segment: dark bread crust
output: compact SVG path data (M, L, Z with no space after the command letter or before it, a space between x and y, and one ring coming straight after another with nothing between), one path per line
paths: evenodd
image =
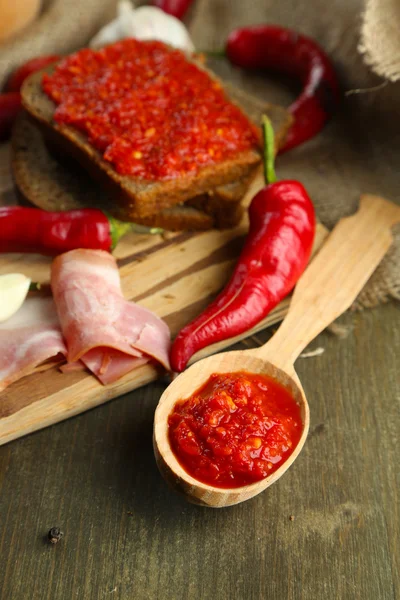
M140 219L140 223L145 225L159 227L173 231L178 231L186 229L197 230L207 230L212 228L225 229L233 228L239 224L244 214L244 209L240 201L233 202L232 200L224 201L217 195L204 194L188 200L182 205L177 205L163 210L157 214Z
M177 179L157 182L142 180L119 174L86 139L83 135L71 127L56 123L53 118L56 106L43 91L41 83L44 72L50 72L54 69L54 65L34 74L25 81L21 91L23 106L34 120L52 140L62 147L64 152L72 156L106 189L120 206L126 208L129 218L134 219L155 214L163 209L183 202L192 197L203 194L219 186L231 183L249 176L261 160L261 151L240 152L237 157L203 169L195 174L187 174Z
M141 224L153 227L160 227L169 231L180 231L184 230L201 231L205 231L216 227L215 219L212 216L194 208L183 205L176 205L170 208L167 208L155 215L142 218ZM238 224L236 221L232 226Z
M213 195L204 195L202 196L198 196L187 201L186 205L197 209L212 217L217 226L222 229L233 227L241 220L244 210L240 202L224 201L220 197Z

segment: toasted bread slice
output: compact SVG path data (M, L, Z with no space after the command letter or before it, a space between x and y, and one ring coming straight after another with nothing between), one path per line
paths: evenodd
M118 204L129 207L129 214L132 219L153 214L165 208L182 202L191 197L204 193L216 187L248 176L261 160L261 153L256 149L238 153L234 158L203 168L196 174L188 173L176 179L164 181L149 181L119 174L110 163L104 160L101 154L87 140L85 136L72 127L56 123L53 119L56 106L43 91L41 83L43 72L39 72L30 77L23 85L22 100L24 108L44 127L51 130L54 139L58 138L58 143L64 146L65 151L73 156L96 179L112 194Z
M219 196L208 194L189 199L185 204L196 209L212 217L214 221L215 226L221 229L229 228L235 226L242 218L244 210L240 201L225 200Z
M165 209L153 216L145 217L141 219L141 224L153 227L160 227L166 230L175 232L184 230L199 231L205 231L213 228L217 226L213 217L195 208L184 205L176 205L170 208ZM237 224L235 222L233 226Z
M14 128L12 138L11 164L14 180L21 198L43 209L54 211L90 207L94 206L107 211L122 219L127 218L104 192L74 160L66 161L63 156L60 161L49 150L39 129L24 112L20 113ZM206 201L204 197L196 200L198 208L185 205L178 205L164 210L153 216L140 218L138 222L152 226L159 226L171 231L190 230L206 230L216 227L234 227L241 218L240 200L242 196L243 184L238 182L237 186L239 195L235 203L232 198L225 202L225 213L220 222L216 216L202 210L201 203Z
M42 86L43 70L29 78L24 84L22 91L23 105L30 114L47 132L69 154L75 157L90 174L101 183L102 187L110 192L118 205L125 209L131 220L157 213L164 208L179 204L192 197L206 193L216 187L234 182L249 176L261 160L260 150L256 148L245 152L240 152L233 158L204 168L194 174L188 173L176 179L165 181L149 181L119 174L110 163L104 160L101 154L87 141L86 136L69 126L57 124L53 118L56 106L43 91ZM44 70L50 72L56 67L52 65ZM210 73L210 78L216 78Z
M247 176L232 182L209 189L207 193L197 194L184 204L180 202L172 209L163 210L155 209L155 214L142 217L137 216L129 204L120 204L113 201L114 193L108 195L103 186L98 189L86 171L77 166L74 160L67 162L65 153L66 147L63 136L54 130L50 120L32 118L33 122L38 125L48 141L45 145L37 128L27 119L26 115L21 114L14 131L13 140L12 165L15 181L22 196L34 204L48 210L63 210L87 206L98 206L125 220L134 220L140 223L156 224L171 230L191 229L202 230L214 227L232 227L238 223L243 213L240 202L259 168L253 168ZM268 114L275 128L275 138L277 149L283 143L292 119L286 110L278 106L267 104L226 83L230 97L238 101L248 115L256 122L260 122L262 114ZM50 105L50 112L55 108L38 86L40 94ZM58 161L53 157L54 147L62 160ZM35 89L29 83L28 96ZM51 154L47 149L51 141Z
M178 231L186 229L195 230L207 230L212 228L225 229L233 228L240 223L244 213L244 209L240 201L233 202L216 201L213 195L211 202L209 194L205 194L188 200L183 204L164 209L156 215L145 217L139 220L141 224L150 226L159 227L172 231Z

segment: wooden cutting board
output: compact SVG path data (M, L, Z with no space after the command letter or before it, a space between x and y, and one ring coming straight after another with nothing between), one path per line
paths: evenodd
M234 230L193 233L168 234L164 237L141 236L130 234L123 238L114 252L119 265L124 295L151 310L166 320L173 336L190 320L198 314L224 285L230 276L235 260L241 249L248 225L246 219ZM145 365L111 385L103 386L90 373L82 372L63 374L55 367L43 372L33 374L14 383L0 394L0 445L7 442L78 414L150 382L160 375L154 366ZM49 278L51 259L37 255L7 254L0 257L0 274L11 272L22 272L35 281L48 282ZM282 319L286 313L289 300L283 302L262 322L255 328L243 335L208 348L196 355L195 360L220 350ZM0 172L0 201L8 205L13 198L11 188L7 188ZM314 250L320 248L328 232L322 225L318 225ZM244 201L248 203L255 193L263 184L262 179L258 177Z

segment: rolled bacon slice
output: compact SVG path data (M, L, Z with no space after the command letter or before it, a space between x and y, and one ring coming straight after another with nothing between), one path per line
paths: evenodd
M154 360L170 370L168 354L170 343L170 334L168 326L152 312L132 302L125 300L122 293L118 268L115 259L108 252L82 249L68 252L57 257L52 264L51 277L51 286L58 313L60 323L68 351L67 357L68 363L74 363L80 360L104 383L111 383L138 366L150 360Z
M52 298L28 298L17 312L6 321L0 324L0 392L13 382L37 370L38 366L59 354L66 356L67 352L58 319L56 308Z

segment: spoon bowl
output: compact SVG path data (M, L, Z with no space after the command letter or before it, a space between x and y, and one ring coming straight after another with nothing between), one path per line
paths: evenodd
M154 450L158 467L165 480L175 489L182 494L192 503L215 507L225 507L249 499L258 494L278 479L292 464L300 452L306 439L309 427L309 407L300 382L295 372L290 375L270 362L258 356L256 351L246 351L227 352L206 358L191 366L171 383L162 396L156 410L154 434ZM286 461L274 472L268 477L249 485L235 488L219 488L200 482L189 475L180 464L176 458L170 446L168 434L168 417L178 399L184 399L190 396L214 373L229 373L237 371L243 371L270 376L288 389L300 408L303 427L300 439L295 449Z
M340 220L323 247L301 277L295 289L288 313L276 334L262 347L250 350L227 352L208 357L191 366L170 384L161 397L155 413L154 426L154 451L159 470L167 482L191 502L211 507L225 507L250 499L278 480L294 461L304 445L309 427L309 408L305 394L293 366L296 359L309 342L350 306L392 243L391 227L400 220L400 208L390 202L374 196L363 196L357 214ZM175 457L170 445L168 431L168 419L177 401L188 398L205 383L213 373L230 373L241 371L270 376L286 387L300 407L303 426L301 437L294 451L274 473L258 482L238 488L221 488L205 484L190 476Z

